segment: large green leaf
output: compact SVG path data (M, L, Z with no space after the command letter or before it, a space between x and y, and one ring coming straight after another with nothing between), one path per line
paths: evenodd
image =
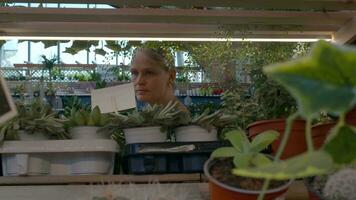
M231 131L227 133L226 134L226 138L230 141L234 148L236 148L239 152L243 153L244 152L249 152L250 148L250 143L246 135L243 131L233 130L235 131Z
M347 126L343 126L336 129L335 128L331 134L335 136L328 140L328 141L324 146L325 151L332 157L335 163L341 164L345 163L349 163L355 160L356 158L356 129L355 127Z
M284 86L297 100L301 113L305 117L309 117L315 115L320 111L326 111L336 113L344 113L356 104L356 50L354 49L337 46L323 41L317 43L310 57L298 60L264 68L264 71L274 79Z
M266 131L256 136L251 143L251 151L255 152L259 152L263 150L270 144L279 137L279 133L277 131L269 130L270 131Z
M274 162L270 164L255 168L241 169L237 168L232 171L236 175L257 178L263 178L281 180L293 179L298 178L302 178L310 176L320 175L329 172L333 165L332 158L328 154L323 151L318 151L316 152L306 153L290 159L284 161Z
M215 158L218 157L233 157L237 154L240 153L233 147L223 147L219 148L212 152L211 157Z
M233 161L235 167L240 168L246 168L250 166L251 159L253 155L249 154L245 154L237 153L234 158Z

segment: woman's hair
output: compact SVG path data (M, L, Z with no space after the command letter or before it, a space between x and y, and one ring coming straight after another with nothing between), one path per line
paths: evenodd
M138 53L142 53L149 57L151 59L156 62L167 71L172 68L174 67L174 63L172 55L166 50L165 50L161 48L156 49L148 48L137 48L134 52L132 59L133 62L138 54Z

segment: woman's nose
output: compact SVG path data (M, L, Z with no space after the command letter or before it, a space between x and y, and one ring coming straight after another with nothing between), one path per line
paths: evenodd
M135 83L140 85L145 83L145 79L142 75L138 75L135 80Z

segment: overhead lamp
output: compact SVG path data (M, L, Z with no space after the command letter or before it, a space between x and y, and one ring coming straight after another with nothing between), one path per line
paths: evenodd
M163 38L157 37L70 37L64 36L66 37L58 36L0 36L0 40L11 40L15 39L22 40L92 40L112 40L116 41L119 40L142 41L188 41L211 42L219 42L224 41L241 42L245 41L256 42L314 42L322 40L330 41L332 39L323 38L317 39L319 38L228 38L230 39L224 38L167 38L161 37Z

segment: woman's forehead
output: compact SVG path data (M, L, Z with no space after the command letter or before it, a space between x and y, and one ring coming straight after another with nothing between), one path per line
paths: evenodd
M163 68L160 65L160 63L154 60L145 54L141 52L140 52L138 53L137 53L132 61L131 66L133 68Z

